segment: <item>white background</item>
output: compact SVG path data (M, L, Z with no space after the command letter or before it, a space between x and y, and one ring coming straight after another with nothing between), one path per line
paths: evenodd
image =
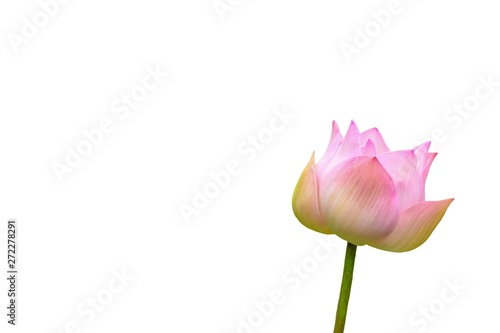
M314 265L313 254L323 236L303 227L294 217L290 199L296 183L313 150L321 157L329 140L331 121L337 119L344 134L352 118L362 130L377 126L391 149L409 149L441 128L431 150L439 152L428 178L426 196L429 200L455 198L442 222L424 245L409 253L399 254L359 247L346 331L387 333L492 331L498 324L498 185L497 133L500 85L465 118L452 123L443 118L448 109L474 95L482 76L500 82L499 9L493 1L401 1L399 11L348 63L340 47L342 41L353 45L357 30L375 19L369 13L386 9L390 1L289 1L237 0L221 18L211 1L68 1L35 34L14 48L12 34L22 36L23 26L42 10L37 0L0 3L0 157L0 217L3 236L9 217L18 219L19 243L18 326L6 325L7 283L0 284L1 332L238 332L239 319L259 318L254 302L269 299L273 289L283 292L282 302L252 330L240 328L239 332L332 332L343 263L344 242L330 236L339 247L300 281L299 289L286 279L294 265ZM53 168L53 162L65 163L68 146L74 148L85 138L81 131L95 129L103 118L112 119L115 128L60 182ZM231 159L239 162L240 172L187 223L179 211L180 204L191 205L196 191L212 181L208 173L221 171ZM148 66L170 73L125 120L113 112L112 103L142 83ZM251 158L238 152L238 147L270 125L275 110L285 108L296 116ZM96 295L109 302L91 319L76 312ZM134 278L110 299L106 287L122 269ZM437 315L425 320L417 312L430 307ZM454 281L467 288L454 294L446 288ZM2 264L5 268L6 244L1 239ZM446 303L441 300L443 294L454 300Z

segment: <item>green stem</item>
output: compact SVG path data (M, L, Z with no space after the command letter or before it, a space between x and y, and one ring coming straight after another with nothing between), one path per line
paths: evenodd
M354 264L355 260L357 246L348 242L347 245L344 265L344 269L338 304L337 309L334 333L343 333L345 325L350 294L353 277Z

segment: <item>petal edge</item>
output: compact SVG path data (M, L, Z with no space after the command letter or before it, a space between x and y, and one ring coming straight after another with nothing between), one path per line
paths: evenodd
M454 198L438 201L427 201L419 203L403 211L395 229L386 237L371 242L367 245L383 250L394 252L405 252L415 249L424 243L429 237L444 216L448 207Z
M333 234L328 228L321 215L319 210L318 191L318 187L315 166L315 153L313 153L310 160L300 176L294 191L292 199L292 205L293 211L297 219L306 227L315 231L326 234Z

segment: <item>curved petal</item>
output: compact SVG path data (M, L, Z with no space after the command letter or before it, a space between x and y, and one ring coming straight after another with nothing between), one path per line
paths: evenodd
M422 184L422 178L417 169L417 159L413 150L405 150L403 151L399 151L389 152L382 154L377 157L382 165L391 177L396 187L398 193L399 203L401 211L416 204L425 200L424 188Z
M434 159L437 155L437 153L430 153L427 159L427 161L421 172L421 176L423 180L423 183L425 186L425 182L430 168Z
M338 150L335 156L333 161L334 165L341 163L353 157L360 155L361 150L361 146L358 127L353 120L351 122L345 137L340 145Z
M422 170L423 166L427 163L427 157L428 153L431 143L431 141L427 141L418 146L413 149L416 153L419 164L418 163L419 170Z
M378 155L379 154L389 151L389 149L386 144L382 136L378 130L377 128L372 128L370 129L365 131L361 133L360 132L360 136L361 144L363 145L369 140L371 140L374 144Z
M414 149L417 159L417 168L423 180L423 185L425 185L425 181L427 177L430 167L434 159L437 155L437 153L429 153L428 151L431 143L432 142L428 141L419 146Z
M448 199L440 201L432 201L422 202L409 208L402 213L395 229L388 236L368 243L371 246L380 249L393 252L403 252L412 250L423 244L428 238L441 220L450 204L455 199Z
M375 157L358 156L340 164L325 174L318 174L319 198L319 206L321 214L324 218L329 229L343 239L357 245L363 245L372 240L378 239L387 235L395 228L399 215L397 192L390 176Z
M332 131L330 141L326 151L323 156L320 160L316 165L318 172L322 172L322 171L333 159L339 147L342 142L343 138L336 121L332 121Z
M370 139L368 139L368 140L364 146L362 146L361 151L361 155L364 156L376 156L376 149L374 144L372 140Z
M318 190L316 172L314 163L315 157L314 152L309 162L301 175L294 191L292 199L292 207L295 215L300 222L305 226L315 231L327 234L333 233L328 229L324 220L321 216L319 209L318 196Z

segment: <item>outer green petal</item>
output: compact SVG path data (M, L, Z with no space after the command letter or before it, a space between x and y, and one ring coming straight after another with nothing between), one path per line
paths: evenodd
M322 217L319 210L318 194L318 190L315 163L315 155L313 152L311 159L302 173L299 179L293 194L292 205L294 213L298 220L306 227L318 232L328 234L333 234L327 227L325 221Z
M426 241L443 217L448 207L454 199L447 199L440 201L428 201L419 203L403 211L396 227L388 236L368 243L368 245L384 250L394 252L403 252L410 251L420 246Z

